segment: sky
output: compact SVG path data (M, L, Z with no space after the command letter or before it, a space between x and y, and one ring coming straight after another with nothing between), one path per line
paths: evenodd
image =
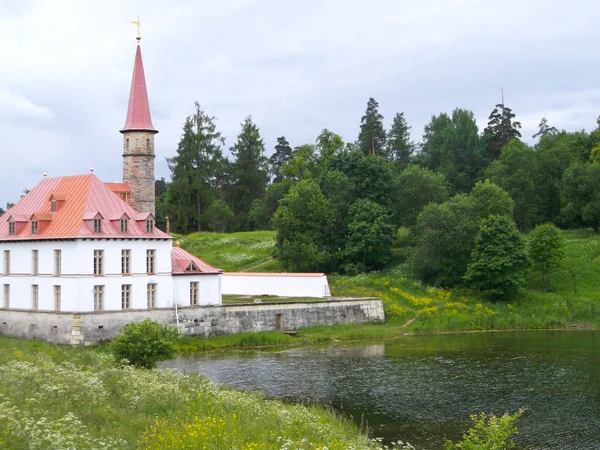
M263 136L267 155L272 153L277 137L285 135L292 146L313 142L323 127L340 134L348 143L356 140L368 97L377 99L387 128L397 112L403 112L412 128L411 138L418 143L431 116L459 107L473 110L482 131L503 87L506 102L522 123L523 138L531 143L541 117L546 116L552 126L568 130L593 129L600 114L600 4L593 0L504 0L498 3L481 0L226 0L212 1L42 0L0 0L0 206L17 200L24 190L34 187L46 172L50 177L88 173L90 169L105 182L122 180L122 136L118 131L124 126L136 44L134 20L140 17L143 56L153 124L160 132L156 137L156 177L170 178L165 158L175 155L184 119L193 112L196 99L226 136L226 149L233 145L245 117L251 113Z

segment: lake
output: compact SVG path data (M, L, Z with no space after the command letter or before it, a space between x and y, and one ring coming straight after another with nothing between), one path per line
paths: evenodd
M519 449L600 449L600 331L544 332L538 331L425 335L407 336L393 341L344 344L273 351L232 351L188 356L164 363L160 366L203 375L217 382L244 390L261 391L271 398L315 402L330 405L359 423L366 422L374 435L390 440L403 439L422 449L441 449L445 438L458 439L470 425L469 414L483 412L499 414L525 408L526 412L518 422L519 434L516 440Z

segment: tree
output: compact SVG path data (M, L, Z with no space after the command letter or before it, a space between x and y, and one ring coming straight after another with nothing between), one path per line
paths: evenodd
M529 259L525 251L525 244L515 225L514 221L509 217L504 215L493 215L481 222L474 244L470 262L464 278L470 287L482 290L493 298L497 299L511 294L524 284L526 272L530 264Z
M277 183L283 180L283 176L281 173L281 169L284 163L290 160L292 156L292 149L284 136L282 136L277 138L277 143L274 154L269 158L270 168L270 175L274 178L273 182Z
M387 157L403 168L408 164L414 151L414 143L410 141L410 132L411 128L407 123L403 112L401 112L396 114L393 120L392 125L387 135L386 150Z
M315 147L315 152L321 167L326 167L330 159L335 155L343 151L346 145L341 136L332 132L327 129L323 129L316 140Z
M361 119L360 132L358 138L357 144L364 155L370 155L374 154L380 156L385 156L386 135L383 123L383 117L379 112L379 103L373 98L369 98L365 114Z
M442 173L448 181L453 193L466 193L471 190L479 172L483 165L481 153L479 133L474 114L470 111L458 108L453 111L451 117L444 113L437 116L433 116L430 122L425 128L420 156L415 160L420 164L434 171Z
M484 182L477 182L469 196L472 204L472 211L473 217L477 220L485 219L492 215L505 215L512 218L515 205L509 194L500 187L488 180Z
M281 171L285 178L290 180L299 181L305 179L313 179L318 165L314 145L310 144L304 144L297 147L293 150L291 159L283 164Z
M357 263L366 269L380 268L390 260L392 242L395 234L395 227L387 210L378 204L367 199L359 199L350 206L348 214L348 238L346 244L346 255L350 263Z
M184 233L190 232L194 229L201 231L202 226L201 221L204 210L213 200L217 193L217 187L223 163L222 148L224 140L220 132L216 130L215 118L207 115L201 108L199 103L195 101L195 113L186 118L183 128L183 134L178 145L177 151L175 156L166 160L171 171L172 182L169 187L167 212L174 230Z
M494 108L489 117L488 124L484 131L484 136L488 149L488 154L491 160L497 159L500 155L502 149L511 139L521 138L521 134L519 130L521 129L521 123L514 120L515 116L511 109L504 105L504 103L500 103Z
M418 166L409 166L400 174L398 179L397 202L397 208L398 222L400 226L410 227L414 226L418 215L425 206L430 203L443 203L449 198L449 187L443 175Z
M493 182L507 191L515 203L514 217L519 229L524 230L530 229L536 224L540 217L541 204L536 183L537 158L533 149L521 141L513 139L503 148L499 159L493 162L487 170L487 174Z
M204 213L206 223L210 229L220 232L225 232L234 215L234 214L230 207L221 198L213 201Z
M549 271L554 268L559 266L563 259L565 254L564 245L564 241L558 228L551 224L538 225L529 235L528 244L529 255L533 263L533 268L541 271L545 287L548 288L549 284L548 275Z
M167 325L162 325L157 322L150 319L146 319L138 323L129 323L122 330L121 334L114 339L110 344L110 348L112 352L118 360L125 359L130 363L138 367L149 369L154 368L158 362L172 358L177 352L177 342L179 335L177 328Z
M230 150L234 158L231 168L232 184L231 201L235 215L237 229L243 230L247 229L248 212L254 199L263 197L268 180L268 172L267 159L264 155L264 144L259 129L253 121L251 116L248 116L241 125L242 129L234 146Z
M288 194L284 196L281 200L273 221L274 228L277 232L276 245L276 255L285 270L305 272L324 270L330 263L330 254L326 251L334 219L331 205L322 193L314 180L303 180L292 186Z
M554 126L550 127L547 119L544 115L541 120L539 125L539 129L537 133L536 133L532 136L533 138L540 137L540 138L546 135L550 134L554 134L558 133L558 131Z
M167 187L167 183L164 177L162 177L158 180L155 180L155 197L159 197L165 193L166 193Z
M563 206L561 210L562 220L564 224L576 227L591 227L596 231L600 231L600 187L598 183L600 179L600 164L580 163L574 163L565 172L563 177L561 197Z

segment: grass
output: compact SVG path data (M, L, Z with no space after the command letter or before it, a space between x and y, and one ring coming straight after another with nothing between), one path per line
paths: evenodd
M275 449L379 449L380 445L368 439L355 424L324 407L296 405L265 399L259 394L237 392L214 384L200 376L179 374L168 371L135 369L130 366L120 366L101 347L87 348L67 348L37 342L0 337L0 448L40 450L45 449L235 449L242 450Z
M188 236L176 238L182 248L198 256L208 263L217 267L227 272L249 270L253 272L280 272L280 265L278 261L272 259L272 253L275 242L275 233L271 231L256 231L225 234L226 233L194 233Z
M386 322L382 324L344 325L303 329L298 337L290 337L275 332L262 334L256 338L246 335L201 339L190 339L184 347L184 352L231 346L240 347L275 345L300 345L348 340L395 337L407 332L443 332L501 330L570 329L574 326L585 328L600 328L600 235L588 230L562 231L566 244L566 256L560 267L550 273L550 287L546 290L540 273L530 272L526 286L514 296L494 303L475 292L462 289L446 290L424 286L408 277L403 269L404 248L394 249L398 257L394 264L380 272L350 276L328 276L333 296L350 297L382 297L386 314ZM263 244L257 247L266 247L275 237L270 231L217 236L234 236L238 246L246 248L257 239L263 239ZM224 302L253 301L254 296L246 299L227 295ZM205 238L209 234L193 237L197 248L202 248L201 242L213 238ZM214 263L202 253L196 254ZM220 245L220 249L225 252L226 246ZM263 256L271 253L264 251Z

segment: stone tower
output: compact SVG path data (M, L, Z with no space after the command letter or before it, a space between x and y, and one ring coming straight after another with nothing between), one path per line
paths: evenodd
M138 43L136 51L128 109L125 125L121 131L123 135L123 181L129 185L131 190L130 198L133 205L138 211L155 214L155 208L154 135L159 132L152 125L140 45L140 39L138 35Z

